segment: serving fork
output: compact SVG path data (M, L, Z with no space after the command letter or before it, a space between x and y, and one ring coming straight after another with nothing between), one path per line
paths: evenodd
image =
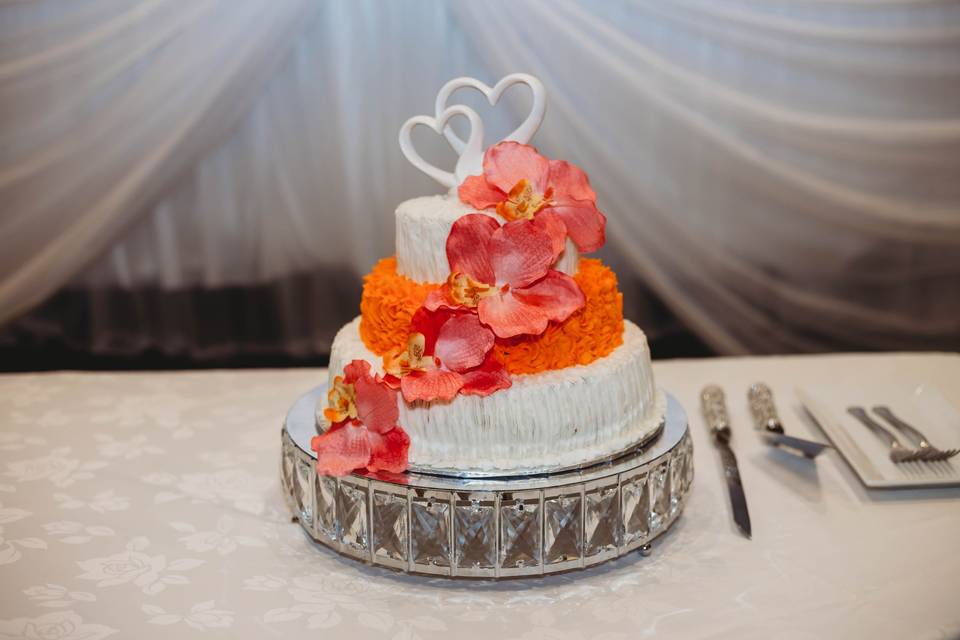
M910 439L918 444L920 456L917 460L928 461L942 461L953 457L960 453L960 449L941 450L931 445L928 439L917 429L896 416L887 406L873 406L872 411L887 421Z
M895 434L890 431L870 417L866 410L861 407L855 406L847 407L847 412L854 417L880 437L888 442L890 449L889 456L892 462L896 464L915 461L924 460L922 451L905 447L897 438Z

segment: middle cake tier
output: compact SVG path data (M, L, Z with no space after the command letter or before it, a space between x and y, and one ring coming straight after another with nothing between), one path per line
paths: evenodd
M411 438L409 460L411 468L426 471L511 475L583 465L620 452L657 433L665 412L665 396L655 388L645 334L635 325L625 321L622 344L606 356L587 364L537 374L513 376L511 387L485 397L462 395L449 402L407 404L400 398L400 424ZM364 359L373 364L376 371L382 371L380 358L367 348L360 336L360 317L343 327L334 340L330 362L331 381L352 359Z
M498 341L493 349L497 357L510 374L530 374L590 363L609 354L622 343L624 333L622 299L614 272L596 259L580 259L579 268L573 278L584 294L586 304L561 324L552 323L542 335L522 336ZM359 327L360 336L368 349L378 357L407 343L412 316L423 303L428 294L440 285L417 282L398 273L396 258L390 257L380 261L365 278L361 307L362 320Z

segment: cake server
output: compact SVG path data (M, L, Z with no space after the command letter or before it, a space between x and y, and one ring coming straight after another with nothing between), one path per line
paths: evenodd
M776 409L774 402L772 390L764 383L755 383L748 390L748 399L756 430L760 430L763 437L767 443L773 446L777 446L811 459L815 458L829 445L792 436L786 434Z
M732 434L723 391L717 385L711 385L704 388L701 393L702 410L715 444L720 453L733 514L733 518L738 527L747 538L752 538L751 525L748 508L736 458L730 444Z

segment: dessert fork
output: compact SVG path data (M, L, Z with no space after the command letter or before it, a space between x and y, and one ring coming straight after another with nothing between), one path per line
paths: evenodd
M847 412L866 426L877 435L888 442L890 449L889 456L892 462L896 464L913 461L922 460L923 453L918 450L910 449L902 445L893 433L871 418L863 408L858 406L852 406L847 408Z
M918 443L919 449L922 455L921 460L928 461L941 461L946 460L960 453L960 449L941 450L931 445L928 439L917 429L899 418L886 406L874 406L871 411L880 416L914 441Z

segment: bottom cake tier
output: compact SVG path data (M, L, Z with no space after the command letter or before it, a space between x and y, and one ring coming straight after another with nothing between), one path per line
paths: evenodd
M636 325L625 321L623 344L609 355L590 364L537 374L513 376L513 386L486 397L460 395L449 403L417 403L410 405L400 400L400 423L412 439L409 457L411 470L456 475L526 475L576 467L619 453L655 436L662 427L666 406L665 395L655 387L646 337ZM354 359L368 360L378 369L382 359L369 351L359 336L359 317L342 328L334 340L330 363L330 376L340 375L345 365ZM319 427L324 427L322 415L325 399L321 399L316 413Z

